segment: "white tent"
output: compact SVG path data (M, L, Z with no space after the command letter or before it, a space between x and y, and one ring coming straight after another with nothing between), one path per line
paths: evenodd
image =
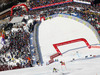
M17 23L22 21L23 19L23 17L15 17L9 22L13 23Z
M24 17L27 21L29 18L29 16L28 15L24 15Z

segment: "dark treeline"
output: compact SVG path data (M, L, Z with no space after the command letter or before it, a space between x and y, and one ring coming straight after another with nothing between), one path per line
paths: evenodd
M8 0L10 1L6 0L2 0L1 2L0 0L0 12L1 12L7 9L12 7L12 6L17 4L19 1L17 0Z

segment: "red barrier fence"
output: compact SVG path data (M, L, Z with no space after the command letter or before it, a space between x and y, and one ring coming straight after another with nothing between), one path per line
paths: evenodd
M91 48L90 44L88 43L86 39L82 38L77 39L68 41L55 44L53 44L53 45L56 50L58 54L59 52L61 56L62 54L58 48L58 46L60 46L73 43L82 41L86 43L84 44L86 44L88 48Z
M68 0L66 1L65 1L57 3L49 4L37 7L31 8L31 10L38 9L51 6L58 5L70 2L74 1L72 0Z
M53 60L56 56L57 57L61 54L59 53L57 53L50 56L49 64L53 63L55 61Z
M43 17L40 17L40 21L42 21L42 19L45 20L45 19L44 15Z
M52 58L50 61L49 59L49 64L53 63L54 61Z
M26 11L28 11L28 7L24 4L20 4L13 6L11 9L11 17L13 14L13 9L16 7L20 6L24 6L26 9Z
M50 55L50 59L52 59L60 55L60 53L57 53L51 56Z
M100 48L100 46L91 46L91 48Z
M80 39L76 39L68 41L55 44L53 44L54 48L56 49L57 53L50 56L50 59L49 64L53 63L55 61L53 59L58 56L61 55L62 55L62 54L58 48L58 46L60 46L68 44L74 43L82 41L86 44L89 49L92 48L100 48L100 46L91 46L86 39L82 38L78 38Z

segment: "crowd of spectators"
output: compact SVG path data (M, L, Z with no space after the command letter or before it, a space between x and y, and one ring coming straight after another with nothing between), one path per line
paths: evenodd
M31 57L30 46L29 39L30 35L29 37L30 34L23 29L23 26L19 28L18 31L10 31L8 36L7 37L5 44L6 45L3 45L2 49L0 51L0 57L1 55L0 62L0 71L4 70L15 69L27 67L32 67L33 60L31 60L32 56Z
M49 4L58 3L58 2L67 1L65 0L30 0L29 4L31 8L41 6Z

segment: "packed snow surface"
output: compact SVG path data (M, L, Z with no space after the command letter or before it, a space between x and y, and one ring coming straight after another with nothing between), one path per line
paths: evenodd
M6 71L0 72L0 75L100 75L100 49L88 49L85 44L84 42L79 42L71 44L60 46L58 47L59 49L63 54L62 56L59 56L54 59L58 59L58 61L56 61L53 63L49 65L46 65L46 61L47 63L49 59L50 61L50 56L56 53L56 51L52 45L58 43L72 40L80 38L85 38L91 45L94 44L99 44L99 43L95 35L92 31L92 30L88 28L88 27L83 24L71 19L66 18L56 17L57 18L50 19L42 22L40 26L39 27L39 35L38 33L40 47L44 63L43 66L37 66L30 68L20 69L16 70ZM54 73L53 74L53 69L54 67L57 68L58 72ZM61 61L65 62L65 66L61 66L60 61Z
M39 42L44 61L48 61L51 55L56 53L56 51L53 46L53 44L59 43L72 40L81 38L85 38L89 43L90 44L98 44L99 42L94 33L90 28L83 24L78 22L78 21L73 20L68 18L60 17L55 17L55 18L44 21L40 24L39 29ZM59 47L59 48L62 53L70 49L78 48L81 47L86 46L84 42L78 42L76 43L71 44L60 46Z

